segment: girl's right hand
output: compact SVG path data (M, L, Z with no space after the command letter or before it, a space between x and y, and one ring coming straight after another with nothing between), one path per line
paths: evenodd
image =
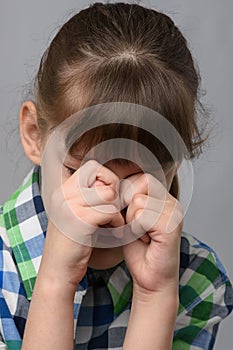
M124 219L116 205L118 196L119 178L111 170L92 160L87 162L65 181L59 189L52 196L50 205L59 217L59 222L65 222L67 227L71 226L73 231L74 229L71 216L75 214L75 220L77 233L77 241L73 235L69 239L69 232L62 233L49 218L44 249L38 277L55 284L64 283L71 288L72 292L75 292L77 285L86 273L87 266L93 247L79 243L82 236L83 238L82 242L89 238L99 226L107 224L114 226L120 226L124 225ZM81 175L80 181L77 181L80 175ZM92 176L96 171L96 176ZM71 211L74 212L70 217Z

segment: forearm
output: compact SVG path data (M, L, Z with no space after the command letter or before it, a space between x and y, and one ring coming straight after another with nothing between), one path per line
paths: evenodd
M172 346L173 335L174 329L178 306L178 297L165 294L156 294L147 298L146 296L143 300L133 296L132 306L127 330L123 346L123 350L171 350Z
M51 283L50 284L38 279L36 283L32 298L27 320L23 341L22 350L65 350L73 350L73 331L74 327L73 322L73 293L68 293L66 288L62 288Z

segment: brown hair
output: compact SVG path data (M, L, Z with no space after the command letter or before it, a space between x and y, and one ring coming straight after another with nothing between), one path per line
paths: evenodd
M101 3L97 2L82 10L67 21L59 31L42 57L38 73L35 82L35 102L38 113L38 121L42 134L47 132L50 126L54 127L74 113L84 108L101 103L112 102L129 102L149 107L164 116L177 130L184 142L189 153L190 159L197 157L202 153L202 146L207 138L203 136L203 131L198 124L198 117L203 109L198 97L199 92L200 78L185 38L172 20L168 16L153 9L144 7L135 3ZM155 147L153 151L157 156L160 150L159 162L163 163L171 160L165 148L158 142L152 141L150 134L140 129L135 138L131 134L132 130L125 126L107 129L105 125L95 130L93 135L97 135L95 141L100 141L113 137L126 137L139 140L149 145L153 143ZM175 176L169 193L178 198L179 189L177 176ZM84 136L88 148L93 138Z

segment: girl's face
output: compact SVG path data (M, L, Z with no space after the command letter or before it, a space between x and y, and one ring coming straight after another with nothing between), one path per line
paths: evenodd
M37 113L35 105L30 101L26 101L22 106L20 112L20 132L22 144L26 155L34 164L40 165L44 147L46 138L44 134L42 139L40 130L38 126L37 117ZM111 267L119 263L124 259L123 254L122 247L117 247L113 248L94 248L88 265L94 268L103 269ZM110 161L104 165L114 172L121 180L142 171L135 163L124 165L120 165L114 161ZM63 166L63 181L66 181L80 166L82 159L80 156L75 157L67 156ZM164 172L167 184L167 190L169 191L174 176L175 176L177 169L174 165L168 163L164 168Z

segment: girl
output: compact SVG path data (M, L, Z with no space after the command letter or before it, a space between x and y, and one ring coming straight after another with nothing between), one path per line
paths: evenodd
M145 130L119 123L97 127L83 134L70 148L62 166L62 188L66 202L85 225L76 228L79 236L87 234L86 227L119 227L134 221L140 229L140 237L123 246L102 249L75 242L62 233L46 212L41 195L42 183L46 181L41 172L42 155L52 131L70 116L87 107L108 102L128 102L148 107L164 116L178 131L184 142L192 160L200 154L205 140L197 125L197 115L199 78L185 39L169 17L156 11L136 4L118 3L95 3L73 16L58 32L43 56L35 82L35 101L24 101L20 111L20 130L22 142L26 155L35 164L19 188L0 209L1 244L0 257L0 337L0 348L12 350L93 349L175 349L213 349L219 324L232 310L233 290L222 264L213 250L193 236L182 231L182 209L178 199L177 165L163 145ZM81 164L83 158L91 148L101 142L115 138L127 138L138 142L149 148L163 166L166 182L166 187L154 176L143 172L139 165L123 158L110 160L102 166L94 159ZM77 186L77 177L85 175L88 180L93 174L93 169L97 169L95 179L85 193L98 193L97 197L82 197L83 188ZM150 228L145 229L145 217L157 217L159 204L165 198L162 213ZM58 207L55 198L51 197L51 207L57 210L62 219L66 219L62 206ZM113 205L119 196L127 206L123 211ZM98 205L113 206L115 211L98 211ZM132 193L128 197L126 184L132 184ZM172 222L172 232L168 234L168 225ZM149 187L155 190L149 194Z

